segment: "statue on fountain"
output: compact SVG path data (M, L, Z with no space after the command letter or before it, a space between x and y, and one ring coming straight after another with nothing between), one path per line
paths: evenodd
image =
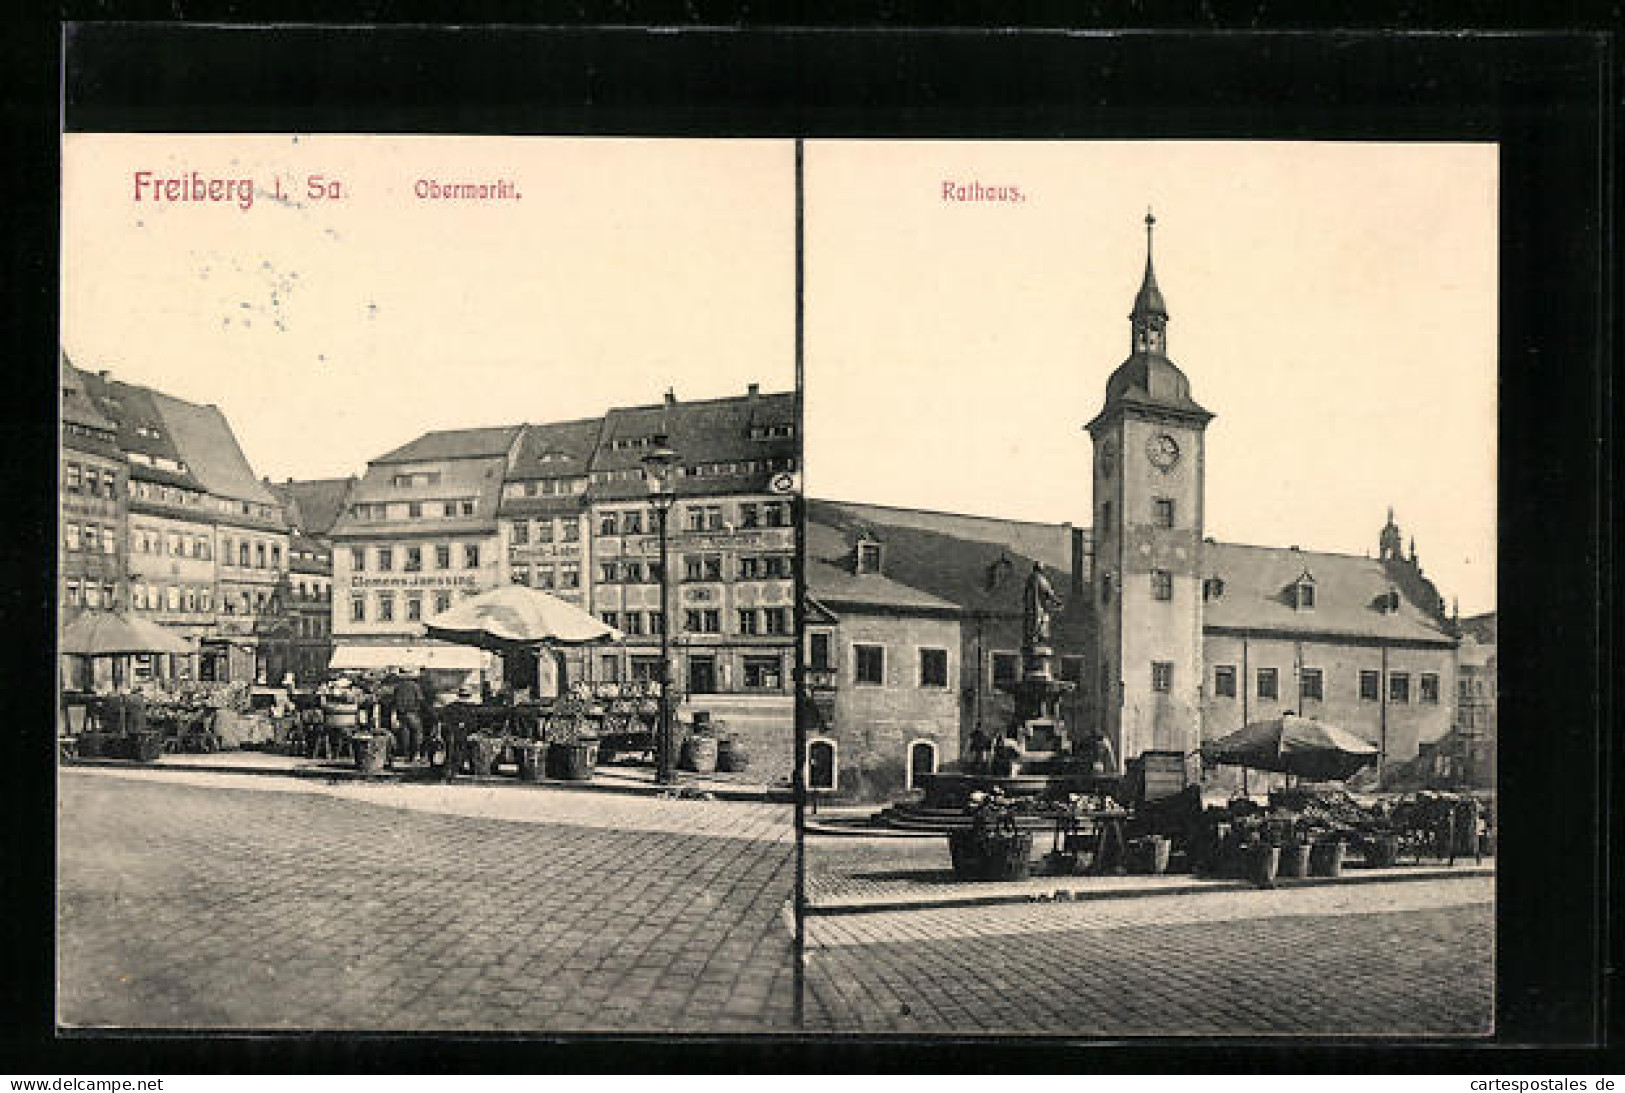
M1056 594L1044 574L1040 563L1035 561L1024 589L1024 647L1034 649L1048 646L1050 642L1053 611L1061 607L1063 602Z

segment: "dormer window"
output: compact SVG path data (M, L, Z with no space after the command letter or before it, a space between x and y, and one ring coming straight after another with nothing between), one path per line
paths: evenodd
M1377 609L1384 614L1395 613L1399 610L1400 598L1397 589L1391 588L1377 598Z
M880 574L882 566L882 545L877 541L865 539L858 542L856 548L856 572L860 574Z
M1313 610L1316 605L1316 592L1315 581L1312 575L1306 569L1296 580L1292 587L1292 601L1295 608L1299 610Z

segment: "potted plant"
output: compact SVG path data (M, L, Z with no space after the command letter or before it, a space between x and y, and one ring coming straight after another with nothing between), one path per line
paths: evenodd
M958 880L1019 880L1028 877L1033 834L1019 829L1016 806L1001 793L976 791L969 797L971 824L968 828L952 830L948 833L953 870Z
M597 737L590 729L591 722L582 717L548 722L546 772L548 776L562 780L587 781L592 779L597 757Z
M718 741L713 732L709 714L704 711L695 711L690 734L684 738L679 755L679 766L683 769L697 773L712 773L718 769Z

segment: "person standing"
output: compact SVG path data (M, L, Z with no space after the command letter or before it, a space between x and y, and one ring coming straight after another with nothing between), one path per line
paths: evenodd
M390 702L398 725L400 742L399 753L405 761L412 761L423 748L423 693L419 680L405 675L395 677Z

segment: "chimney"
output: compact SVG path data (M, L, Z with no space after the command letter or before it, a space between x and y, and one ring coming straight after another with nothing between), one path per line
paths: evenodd
M97 371L97 375L104 381L108 381L110 374L108 369L101 369Z
M759 383L753 382L748 384L747 389L747 396L748 400L753 402L759 397L760 391L760 387Z
M674 387L668 387L664 396L665 405L669 407L675 405L677 401Z

